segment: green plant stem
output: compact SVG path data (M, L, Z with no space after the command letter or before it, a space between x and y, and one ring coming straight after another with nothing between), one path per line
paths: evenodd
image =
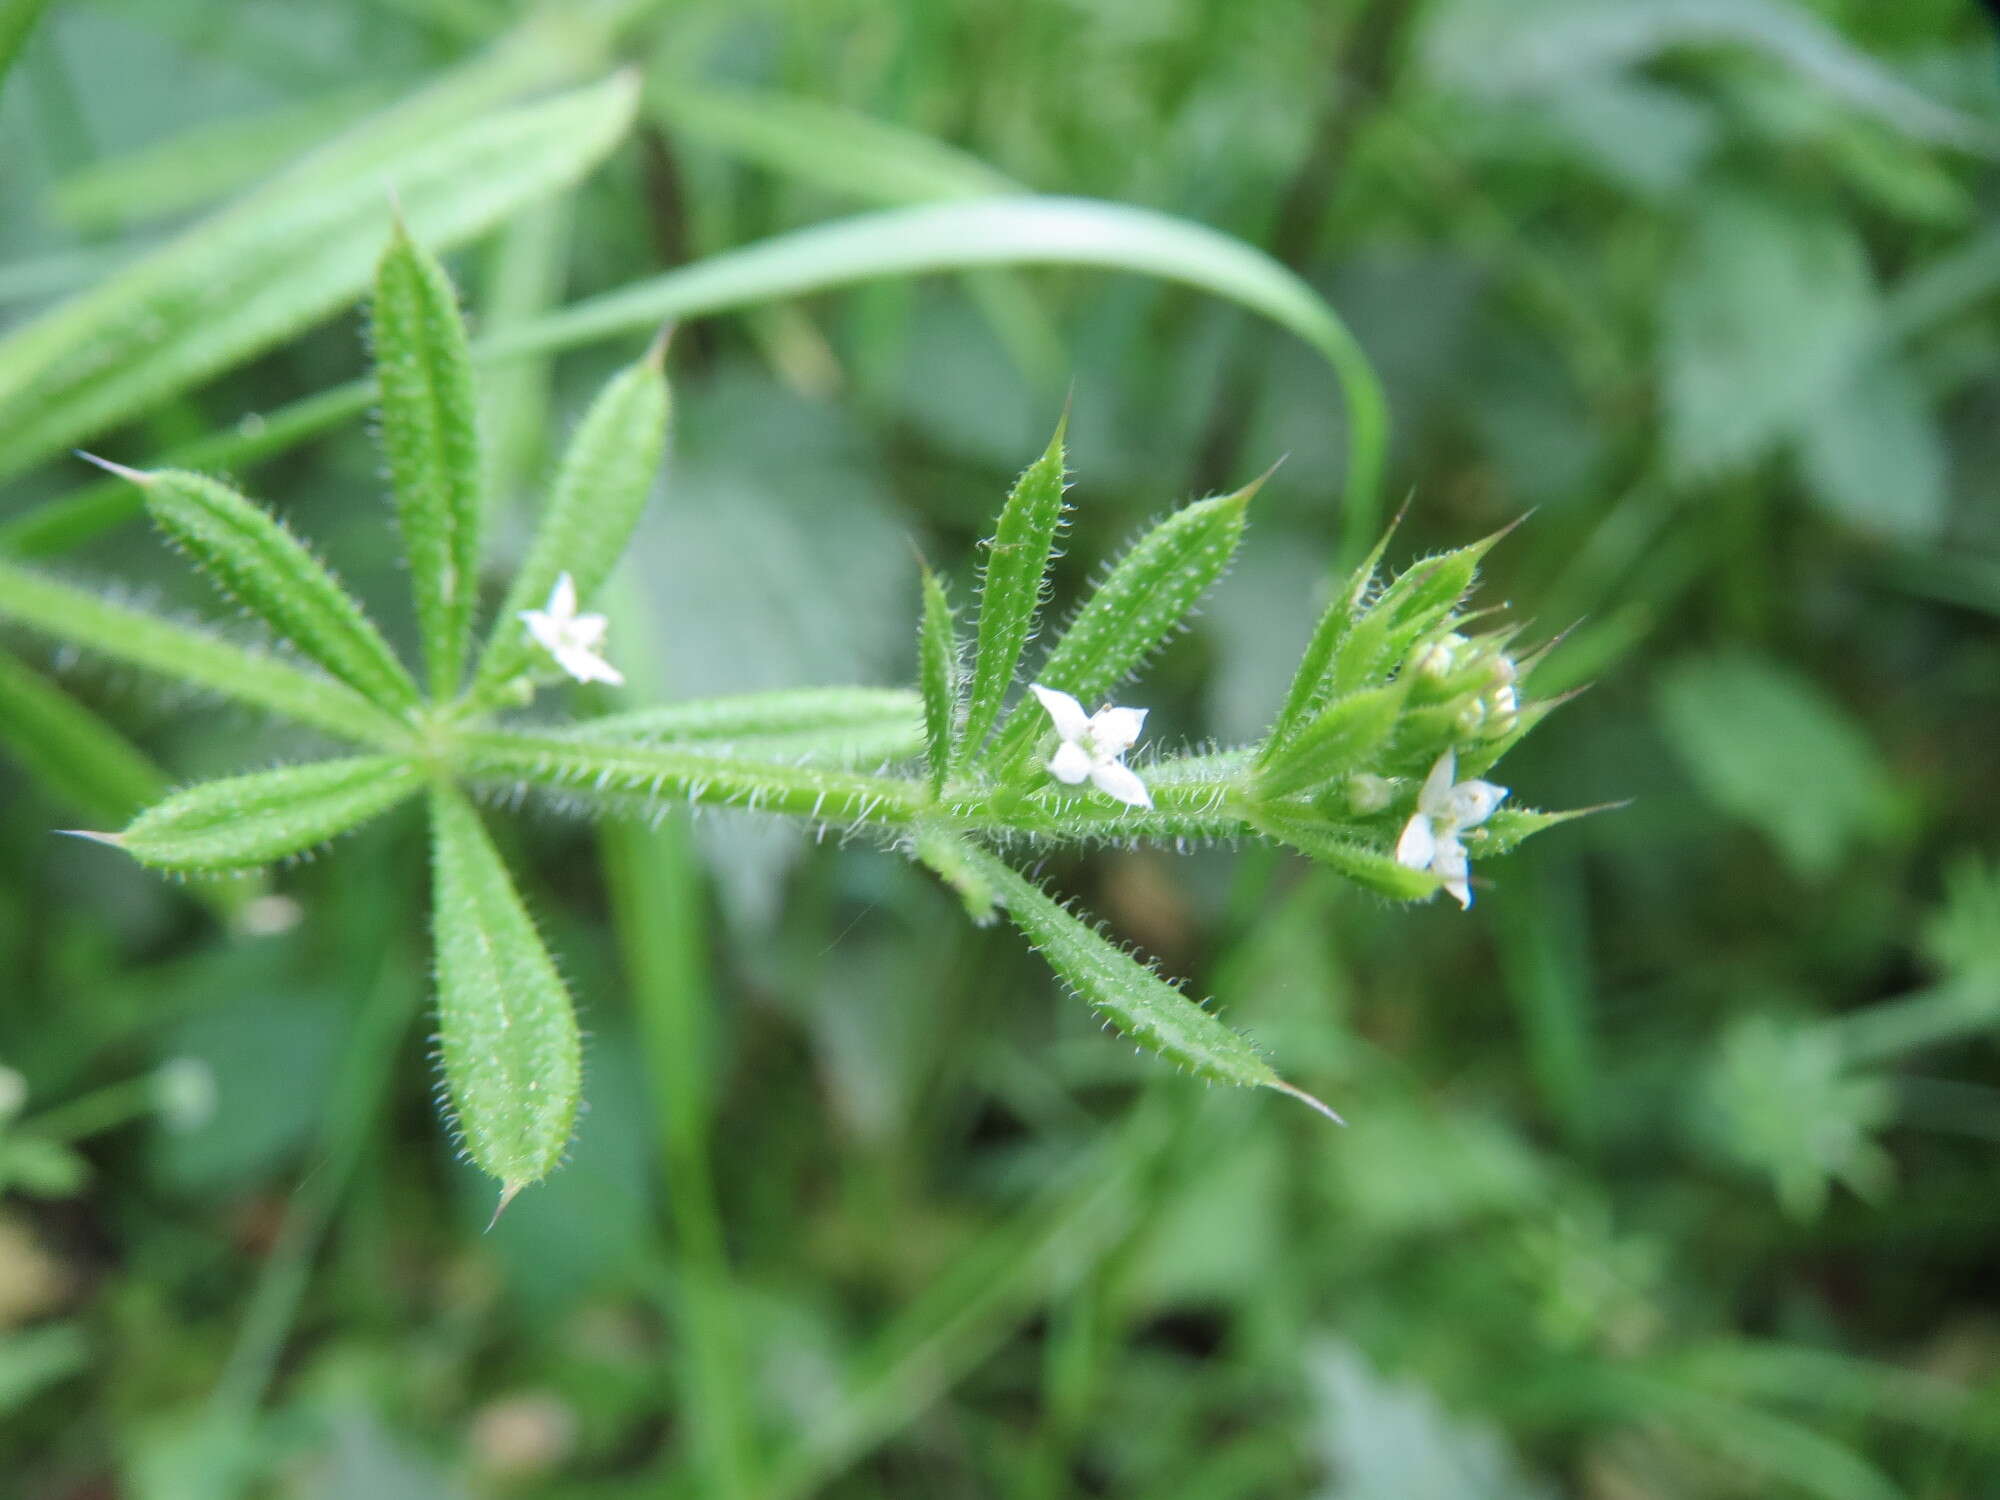
M1002 196L866 214L787 234L606 293L472 346L478 363L548 354L614 337L655 331L661 324L883 278L992 266L1035 264L1091 266L1158 276L1229 298L1285 326L1317 350L1332 368L1348 407L1348 464L1341 528L1342 556L1361 556L1379 528L1381 482L1389 430L1384 390L1366 354L1336 312L1304 281L1254 248L1199 225L1147 210L1078 198ZM256 428L175 450L147 467L215 468L278 452L368 409L378 399L373 381L360 379L251 420ZM79 542L136 511L139 498L94 487L56 500L0 527L0 550L36 556Z
M711 1164L715 997L706 962L702 890L686 818L677 816L648 831L621 824L602 831L601 846L624 969L630 982L641 1049L654 1096L655 1130L667 1187L679 1264L666 1294L680 1328L687 1425L702 1494L729 1500L753 1492L756 1451L745 1403L745 1362L737 1331L738 1304Z

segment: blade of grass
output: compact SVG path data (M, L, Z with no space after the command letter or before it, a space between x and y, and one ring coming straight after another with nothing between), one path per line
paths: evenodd
M706 957L705 901L687 817L679 813L652 830L612 823L600 832L600 844L620 949L647 1073L653 1087L655 1129L671 1207L676 1269L669 1300L680 1331L680 1384L686 1404L689 1438L701 1493L725 1500L752 1493L757 1449L744 1398L747 1384L734 1287L711 1164L715 1053L713 1039L715 1000Z
M648 109L677 134L787 177L876 207L1029 191L1024 185L973 156L918 131L821 102L771 90L717 90L689 86L683 79L656 74L648 95ZM963 281L969 295L1022 374L1043 384L1056 381L1065 364L1061 340L1047 312L1018 278L1003 271L968 272Z
M581 175L615 145L630 121L635 100L634 81L623 75L542 103L485 116L343 181L319 168L240 201L94 288L0 338L0 419L10 438L0 457L0 477L16 474L79 439L119 424L336 311L365 286L386 231L385 183L400 191L413 234L430 245L454 245Z
M514 329L547 314L559 302L567 273L575 214L573 197L561 194L516 216L497 237L485 266L477 304L483 326L497 332ZM487 480L483 491L490 505L504 512L511 501L526 494L541 476L547 454L551 401L549 358L526 359L489 372L479 384L480 424L486 440Z
M650 278L473 345L476 364L543 355L629 334L651 332L662 324L883 278L1000 265L1079 265L1147 274L1191 285L1251 308L1305 341L1328 360L1348 410L1347 478L1340 529L1342 555L1359 559L1380 529L1380 485L1389 431L1383 386L1367 356L1339 316L1308 284L1252 247L1192 222L1138 208L1074 198L1008 197L964 201L863 215L787 234ZM171 452L148 466L213 468L279 453L366 410L376 398L372 382L358 381L298 401L257 419L254 427ZM0 528L0 549L38 554L80 542L132 512L132 499L99 487L59 499Z
M679 1381L690 1416L691 1444L701 1492L725 1500L750 1494L759 1459L746 1397L746 1362L738 1332L737 1299L714 1174L712 1127L716 1092L718 999L709 966L707 902L688 816L677 812L652 830L609 824L599 836L614 925L653 1101L656 1139L667 1187L679 1275L673 1278L669 1302L681 1332ZM626 629L620 638L642 643L627 657L634 682L660 683L664 673L643 632ZM621 623L636 619L635 590L627 584L612 587L610 607Z
M122 826L141 808L166 795L166 778L137 748L101 719L7 652L0 652L0 734L12 755L52 792L85 812Z

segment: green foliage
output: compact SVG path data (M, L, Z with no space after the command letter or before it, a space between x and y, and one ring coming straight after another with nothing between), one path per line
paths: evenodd
M300 331L355 297L377 257L388 212L381 161L350 144L351 170L335 173L324 164L273 184L196 227L84 295L0 338L0 423L10 434L0 476L14 474L78 439L116 425L178 390ZM611 149L630 121L636 94L630 79L618 78L547 102L475 120L400 158L392 187L410 207L412 233L443 244L457 243L526 202L568 184Z
M417 690L380 634L339 582L280 522L225 485L204 476L174 470L147 475L127 470L124 475L141 488L150 515L163 533L211 578L223 596L262 620L274 633L359 693L385 707L410 708L417 702Z
M988 541L980 588L977 639L959 756L966 760L978 759L1019 671L1022 656L1043 602L1042 592L1064 516L1066 423L1060 425L1040 458L1019 476L1003 507L994 536Z
M1804 878L1824 878L1850 849L1883 833L1896 819L1896 792L1884 766L1841 708L1810 684L1753 656L1738 653L1681 662L1662 678L1658 697L1662 723L1690 776L1717 805L1770 838L1790 865Z
M0 651L0 730L11 756L24 764L42 784L82 811L119 820L164 794L163 776L138 749L105 722L13 656Z
M431 799L440 1054L457 1130L470 1159L502 1184L502 1207L523 1187L538 1181L557 1166L569 1144L582 1090L581 1044L571 999L478 816L460 795L440 788Z
M40 17L0 84L0 350L38 371L0 403L0 1180L0 1394L9 1482L30 1492L482 1494L1359 1496L1416 1493L1920 1497L2000 1486L1986 1311L1995 1005L1991 439L2000 243L1982 217L2000 83L1981 7L1716 0L1355 0L936 8L293 0L282 6L0 6ZM492 1178L448 1165L424 1110L435 958L418 821L397 812L265 877L165 882L53 827L123 828L168 782L380 756L403 781L470 792L594 1039L570 1158L491 1228ZM468 691L391 699L225 604L139 534L140 486L77 469L70 444L266 496L427 680L362 428L381 403L350 318L390 227L390 196L464 287L487 471ZM1144 676L1079 705L1149 708L1136 745L1063 761L1137 779L1150 809L1049 771L1062 742L1028 684L1129 533L1281 455L1230 570ZM578 560L541 546L571 435L663 321L676 320L673 477L641 514L595 647L633 688L572 692L521 620ZM915 620L914 536L947 603L974 599L990 508L1043 439L1068 383L1079 506L986 740L1030 739L1006 768L958 747L937 782L939 634ZM1252 1089L1191 1087L1082 1004L1042 1004L1049 972L1000 916L996 858L1121 950L1139 946L1353 1123L1337 1133ZM1515 788L1464 840L1480 906L1397 909L1440 883L1394 858L1429 762ZM637 130L613 124L580 192L551 169L567 145L495 134L628 63L643 71ZM1418 619L1422 563L1535 511ZM215 1115L187 1131L161 1111L163 1067L212 1075ZM1108 966L1114 995L1153 998L1142 967ZM1543 840L1569 806L1626 804ZM1391 494L1408 513L1363 567ZM632 814L581 833L557 811Z
M414 793L422 781L418 767L390 756L364 756L305 764L195 784L152 806L120 834L101 836L143 863L163 869L196 873L252 868L310 850L368 821Z
M605 618L580 612L631 536L663 454L669 400L658 346L599 394L558 470L550 504L497 617L467 701L455 703L474 622L485 501L470 364L455 291L441 266L398 226L377 273L373 329L387 458L433 702L424 704L379 633L330 573L276 520L222 483L180 471L128 472L164 532L274 633L353 690L355 723L322 705L310 719L388 751L198 783L155 805L109 841L149 866L194 873L247 869L307 851L374 818L431 781L440 1008L447 1096L468 1154L512 1194L547 1175L567 1145L581 1085L572 1005L498 857L452 780L526 785L656 819L679 802L735 806L903 841L959 891L976 922L1000 904L1070 986L1124 1034L1204 1078L1297 1093L1242 1039L965 836L1050 843L1105 838L1195 839L1272 833L1334 868L1409 898L1435 886L1370 842L1384 833L1297 800L1259 820L1278 800L1372 770L1388 743L1420 770L1454 742L1456 711L1404 716L1408 674L1353 693L1328 708L1253 786L1231 756L1164 766L1151 791L1124 761L1144 717L1109 708L1082 727L1057 725L1066 744L1047 770L1028 761L1046 726L1042 703L1020 703L985 756L978 752L1015 681L1045 593L1063 511L1063 429L1012 489L988 552L974 666L961 714L956 631L942 583L924 573L918 693L927 766L922 776L841 769L867 754L908 754L912 694L824 690L646 710L550 732L493 724L495 703L534 695L527 671L543 653L582 680L604 675ZM1094 699L1107 694L1159 648L1230 564L1255 486L1181 508L1140 536L1085 600L1038 670L1041 687ZM1386 587L1366 615L1372 650L1336 652L1333 671L1379 682L1420 633L1445 624L1471 583L1480 547L1430 561ZM104 608L26 573L11 608L43 627L216 687L234 649L213 642L207 671L182 658L186 629L135 611L117 644ZM259 667L287 693L225 690L283 708L314 682L272 661ZM1065 793L1061 754L1081 755L1098 797Z
M1064 629L1035 676L1042 685L1070 694L1087 703L1107 696L1182 626L1183 619L1228 567L1242 535L1247 505L1259 485L1253 484L1235 493L1187 505L1150 529L1130 546ZM1024 704L1018 708L985 760L1005 773L1014 771L1046 726L1039 710Z
M1322 1104L1284 1082L1245 1038L1096 931L1037 886L994 856L966 848L965 855L973 871L989 883L1009 917L1068 986L1121 1033L1199 1078L1241 1086L1271 1088L1297 1096L1323 1113L1333 1115Z
M455 291L436 259L413 243L400 225L377 270L372 311L372 342L382 402L381 441L393 488L404 549L408 557L432 695L446 698L457 691L469 642L477 596L484 506L479 488L484 477L469 359Z
M962 667L955 618L943 584L927 567L922 576L922 608L919 632L919 679L923 702L925 745L933 795L941 790L953 763L962 689Z
M529 551L512 580L497 617L506 622L545 602L560 575L569 574L581 602L588 603L625 549L657 476L666 451L670 401L664 370L664 338L641 359L612 379L586 412L554 478L550 501ZM480 662L472 690L473 701L481 701L527 666L533 645L523 631L496 631Z
M0 559L0 616L129 664L295 720L344 738L368 743L402 737L397 721L343 685L302 670L270 654L238 646L218 636L112 600Z

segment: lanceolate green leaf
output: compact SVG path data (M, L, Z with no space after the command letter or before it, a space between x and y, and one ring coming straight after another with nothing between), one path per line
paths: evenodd
M1328 829L1306 817L1268 808L1256 819L1259 828L1314 860L1371 890L1396 900L1409 901L1429 896L1439 888L1438 876L1402 865L1389 854Z
M258 616L278 635L329 672L381 706L393 710L410 709L418 700L415 686L363 610L317 558L280 521L227 486L201 475L173 470L148 475L125 471L141 489L154 522L211 577L223 594Z
M728 759L678 747L598 741L579 734L557 735L496 731L466 735L461 743L465 773L479 778L534 783L562 792L656 812L679 802L734 806L839 825L876 821L897 825L912 820L926 803L919 788L908 780L786 764Z
M975 656L960 753L961 760L976 759L1013 683L1044 596L1048 568L1063 517L1065 419L1058 427L1042 456L1019 477L1004 506L993 538L988 542L980 595Z
M0 736L12 755L53 792L91 815L122 821L165 792L164 778L136 748L89 710L8 653L0 652Z
M147 810L119 835L105 837L145 865L188 872L209 872L251 868L311 849L369 820L413 794L421 784L422 772L412 763L392 756L365 756L293 766L196 784Z
M923 710L919 694L906 689L816 688L772 691L677 703L594 719L564 733L568 737L599 744L652 744L704 753L726 752L778 763L825 762L859 764L870 759L898 759L917 753L923 747Z
M434 897L440 1046L447 1092L464 1149L476 1165L502 1182L502 1203L558 1165L570 1141L581 1096L581 1042L570 997L475 810L455 791L440 787L432 795Z
M1398 514L1328 605L1315 626L1263 750L1262 759L1268 760L1292 737L1324 695L1326 678L1335 648L1363 612L1375 580L1376 571L1402 516Z
M1325 783L1335 777L1370 769L1371 757L1388 742L1407 696L1407 680L1401 678L1386 686L1354 692L1330 704L1301 731L1294 742L1262 768L1258 778L1261 792L1281 797Z
M313 323L347 303L367 284L389 216L385 190L397 191L413 234L438 247L464 241L516 208L572 181L610 150L629 124L636 94L632 80L621 77L532 106L493 114L448 131L388 165L370 158L347 174L318 172L311 188L252 196L96 287L0 339L0 427L9 437L0 457L0 479L119 422Z
M1059 976L1081 997L1127 1037L1203 1078L1237 1085L1270 1088L1292 1095L1338 1120L1326 1106L1281 1079L1247 1040L1108 940L992 852L965 845L961 857L988 880L1012 920Z
M612 379L592 405L568 448L556 478L550 504L528 554L512 581L475 679L474 698L488 694L527 666L534 649L519 617L521 611L542 606L561 573L571 575L580 604L587 604L622 554L659 471L666 449L670 401L663 369L664 343L657 343L645 357Z
M955 619L942 581L926 567L922 576L922 613L919 637L919 676L924 708L925 738L933 793L943 787L953 755L954 728L959 706L961 665Z
M1225 571L1241 538L1247 506L1258 486L1254 484L1232 494L1188 505L1151 529L1128 550L1080 609L1034 678L1039 684L1072 694L1088 706L1107 695L1179 628L1185 616ZM1040 708L1031 701L1020 705L996 740L986 762L1005 772L1022 759L1048 726Z
M52 636L127 663L299 721L348 740L377 743L402 741L406 732L399 723L345 685L196 629L105 598L0 559L0 619L13 619Z
M440 699L456 693L469 641L477 594L484 470L478 442L476 405L456 293L442 267L399 226L377 272L372 323L375 364L382 398L380 442L388 464L415 600L432 694Z

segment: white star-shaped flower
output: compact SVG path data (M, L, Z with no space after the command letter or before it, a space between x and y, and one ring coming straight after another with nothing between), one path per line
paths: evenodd
M1394 857L1404 866L1437 874L1446 890L1467 910L1472 903L1466 851L1459 839L1460 832L1483 823L1508 794L1508 789L1482 780L1455 783L1455 752L1448 749L1437 760L1420 790L1416 809L1399 836Z
M622 686L625 678L599 654L609 625L603 614L577 614L577 593L571 576L565 572L558 577L544 609L519 612L534 640L546 649L564 671L581 683L598 681Z
M1030 688L1050 716L1061 742L1046 768L1062 783L1076 785L1087 779L1101 791L1130 806L1151 809L1152 798L1138 775L1123 763L1123 756L1139 739L1147 710L1106 705L1094 715L1087 715L1078 700L1070 694L1035 684Z

